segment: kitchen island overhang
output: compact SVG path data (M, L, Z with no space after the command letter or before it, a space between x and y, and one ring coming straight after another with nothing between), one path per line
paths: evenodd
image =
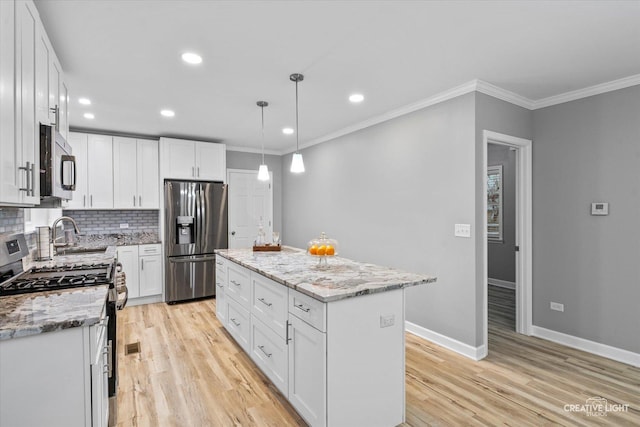
M217 250L216 282L218 289L216 313L227 330L308 423L313 426L341 426L346 425L395 426L405 421L404 288L435 282L437 278L331 256L326 266L319 267L316 258L299 249L284 246L280 252L254 252L250 249Z

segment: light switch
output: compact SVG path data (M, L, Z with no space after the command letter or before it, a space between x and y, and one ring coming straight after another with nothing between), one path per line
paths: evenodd
M455 224L454 232L454 236L459 237L470 238L471 236L471 225L469 224Z

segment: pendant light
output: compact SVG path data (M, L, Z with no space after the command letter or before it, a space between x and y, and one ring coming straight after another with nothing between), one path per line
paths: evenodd
M299 151L299 140L298 105L298 82L303 81L304 77L303 75L298 73L290 74L290 80L296 83L296 151L293 155L292 160L290 171L293 173L300 173L305 172L305 169L303 160L302 155Z
M268 102L264 101L258 101L257 104L261 109L261 129L262 151L262 162L259 167L258 174L258 180L263 181L268 181L270 178L268 169L264 159L264 107L269 106Z

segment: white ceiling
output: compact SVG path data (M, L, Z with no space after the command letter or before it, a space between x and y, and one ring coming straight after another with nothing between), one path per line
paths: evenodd
M237 147L260 148L260 109L254 104L261 99L271 103L265 110L265 146L268 151L282 153L295 148L295 135L283 136L282 127L295 125L295 84L288 79L292 72L304 73L305 80L299 84L301 145L478 78L534 101L640 73L640 1L208 1L198 0L166 1L39 0L36 4L66 75L71 94L70 125L76 128L155 136L169 136L218 141ZM192 50L204 56L201 66L189 66L180 60L181 53ZM364 93L366 100L357 106L346 99L353 92ZM158 112L165 107L177 111L173 119L162 118ZM94 104L87 108L76 103L78 97L89 97ZM81 116L86 110L95 113L94 121Z

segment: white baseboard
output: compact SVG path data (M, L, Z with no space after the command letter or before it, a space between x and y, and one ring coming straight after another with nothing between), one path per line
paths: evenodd
M134 306L154 303L161 302L163 301L162 296L163 295L153 295L151 296L134 298L130 298L127 303L127 306Z
M425 339L450 350L477 361L483 359L487 354L487 350L485 345L474 347L420 326L408 321L405 321L405 330L415 335Z
M513 290L515 290L516 285L515 282L506 281L498 279L488 278L488 284L496 286Z
M637 367L640 367L640 354L581 338L544 328L533 325L531 331L533 336L545 339L551 341L573 348L601 356Z

